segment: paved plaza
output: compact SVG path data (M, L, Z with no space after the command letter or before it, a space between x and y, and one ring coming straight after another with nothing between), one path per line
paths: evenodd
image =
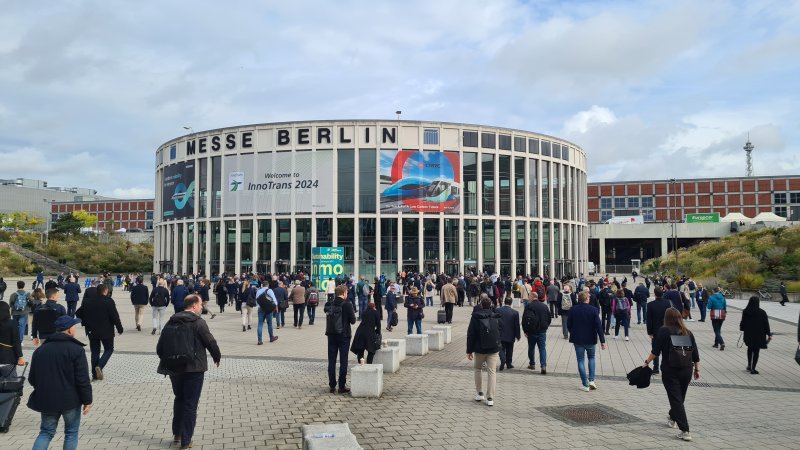
M739 311L731 307L722 332L727 344L724 353L712 348L713 334L710 323L688 323L700 347L702 378L690 386L686 406L694 442L688 443L676 439L677 431L666 427L668 401L658 377L647 390L629 386L624 374L643 361L650 349L644 325L632 325L630 342L609 339L609 349L597 353L598 391L580 392L574 350L561 336L560 319L554 320L548 335L548 373L545 377L536 372L527 369L527 345L523 340L515 346L513 370L499 371L495 407L473 401L474 389L471 365L465 356L467 324L471 308L454 308L453 341L444 350L406 359L397 373L384 376L384 395L379 399L363 399L328 393L324 320L319 307L317 325L292 328L291 308L287 312L287 328L276 330L280 340L257 347L255 329L242 333L240 315L233 308L207 321L223 352L222 364L207 371L194 440L194 449L261 448L297 449L302 447L302 424L347 421L363 448L418 448L422 449L473 448L533 449L544 448L799 448L800 430L797 425L800 400L800 368L793 359L797 346L796 325L800 305L794 303L782 309L771 322L775 336L768 350L762 351L758 376L745 372L746 348L737 348ZM154 353L157 336L151 336L149 314L142 332L135 331L132 307L126 293L119 287L114 292L126 332L116 339L116 351L106 368L104 381L94 383L94 407L82 424L80 449L128 448L166 449L178 447L170 442L172 394L169 381L155 372L158 360ZM39 417L22 404L9 434L0 435L0 449L30 448L38 431ZM575 405L596 406L617 418L612 425L582 424L557 418L554 408ZM400 311L401 324L383 338L402 337L405 333L405 311ZM429 307L423 330L435 324L435 313ZM61 448L63 433L59 432L51 447ZM30 358L31 342L25 341L26 358ZM78 338L87 342L81 330Z

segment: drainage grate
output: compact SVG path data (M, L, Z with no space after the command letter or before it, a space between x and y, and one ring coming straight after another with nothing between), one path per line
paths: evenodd
M540 407L536 409L551 417L559 420L573 426L591 426L612 425L633 423L641 420L608 406L600 404L584 404L582 405L573 405L549 407Z

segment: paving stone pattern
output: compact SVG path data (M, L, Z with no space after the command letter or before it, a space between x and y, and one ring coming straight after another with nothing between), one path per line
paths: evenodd
M257 347L255 329L242 333L240 316L232 308L208 322L223 351L221 367L211 367L206 375L194 444L194 449L301 449L303 423L348 422L364 449L412 448L427 449L478 448L529 449L548 448L798 448L797 406L800 402L800 367L793 360L796 344L796 325L775 321L771 322L777 337L762 354L757 376L745 373L746 353L736 346L740 313L732 309L722 331L728 345L724 352L710 348L714 338L710 323L689 323L700 347L703 373L700 382L690 386L686 406L695 442L685 443L676 439L677 431L666 427L668 404L661 382L656 378L649 389L637 389L627 384L624 375L647 356L649 342L643 325L633 325L630 342L609 340L609 350L599 351L597 391L580 392L573 348L562 337L558 318L548 334L548 376L537 371L527 370L527 344L524 339L515 346L513 370L499 371L494 408L475 401L471 363L465 359L465 337L470 308L455 308L452 342L441 351L408 358L396 374L384 374L384 394L380 399L355 398L327 393L325 319L299 330L291 327L291 307L287 313L288 328L276 330L280 340ZM105 381L94 383L95 407L82 421L80 449L156 449L177 448L170 440L172 396L169 380L156 373L155 336L151 336L149 313L142 332L134 331L132 306L121 288L114 292L127 331L115 340L117 350L107 366ZM617 410L631 423L573 426L544 412L551 408L593 404L610 414ZM39 417L22 403L10 432L0 437L1 449L30 448L38 431ZM401 311L401 324L383 337L402 337L405 329L405 313ZM427 314L423 330L435 325L435 314ZM51 448L61 448L63 433L59 432ZM28 358L32 349L26 340L25 353Z

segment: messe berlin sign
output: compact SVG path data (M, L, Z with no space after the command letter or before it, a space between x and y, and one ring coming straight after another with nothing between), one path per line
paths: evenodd
M312 279L321 289L325 283L325 280L339 276L344 275L344 247L313 247L311 257L312 262L311 273Z
M716 223L720 222L720 213L701 213L697 214L686 214L686 223Z

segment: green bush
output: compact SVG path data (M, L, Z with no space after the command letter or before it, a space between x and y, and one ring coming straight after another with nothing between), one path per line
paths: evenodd
M745 273L739 275L736 281L739 288L744 289L756 290L762 288L764 284L764 277L759 274Z
M14 239L17 244L23 246L32 246L32 250L45 255L54 260L66 260L66 265L73 267L84 273L119 272L148 272L152 270L153 250L153 245L149 243L133 244L118 236L103 236L102 240L94 236L77 235L56 238L52 236L47 247L42 246L39 240L24 236Z

